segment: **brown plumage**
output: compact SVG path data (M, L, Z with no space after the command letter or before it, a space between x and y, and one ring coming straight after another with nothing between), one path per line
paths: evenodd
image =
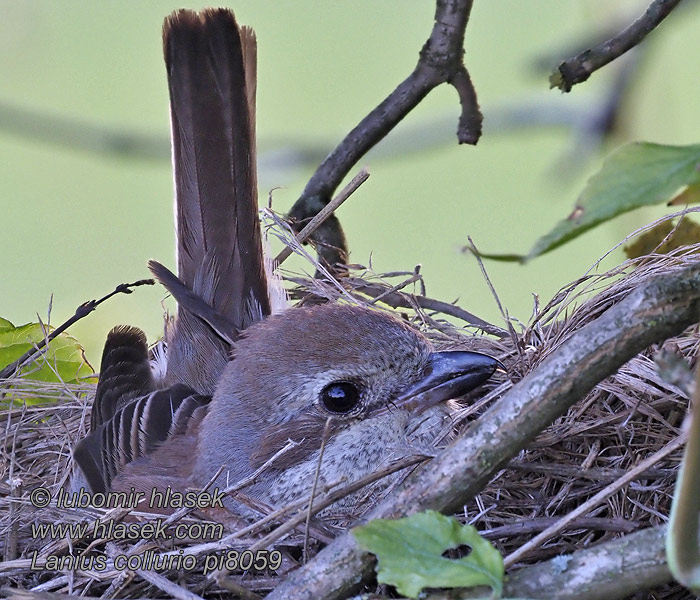
M235 339L239 331L270 313L258 216L255 147L256 40L252 29L238 27L232 13L223 9L212 9L197 13L181 9L166 20L163 31L164 51L171 102L171 121L176 202L177 258L179 280L231 324L227 337ZM210 393L228 359L229 341L211 335L211 329L181 303L177 321L168 336L168 381L180 381L204 393ZM154 275L162 279L163 266L153 262Z
M240 30L227 10L207 10L198 14L181 10L165 20L164 44L171 100L176 200L178 277L153 260L149 267L179 303L177 319L167 334L168 362L165 382L155 382L149 371L145 336L135 328L120 327L110 332L105 346L90 435L79 443L74 454L83 476L76 482L95 491L201 487L223 467L215 486L222 488L252 474L290 440L298 443L245 491L275 505L307 493L317 465L324 430L328 438L319 477L322 483L344 478L352 480L371 472L402 448L416 423L416 411L464 393L488 379L500 363L493 358L473 352L435 352L422 334L385 313L358 306L324 305L292 309L271 316L257 211L254 140L255 45L252 30Z

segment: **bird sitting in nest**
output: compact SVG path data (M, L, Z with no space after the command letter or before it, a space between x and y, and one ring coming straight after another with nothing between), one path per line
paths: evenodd
M178 301L178 316L167 330L167 364L162 381L153 376L144 333L133 327L120 326L110 332L105 345L89 435L78 444L73 455L79 471L73 486L95 493L104 492L200 489L213 479L220 490L253 474L291 440L297 443L263 470L245 493L275 506L307 496L317 471L320 483L357 480L391 459L393 450L404 445L424 409L463 394L486 381L500 365L496 358L470 351L436 352L425 337L403 322L383 312L359 306L329 304L293 308L274 314L271 288L263 254L257 207L255 136L256 42L252 29L238 26L231 11L213 8L199 13L179 10L164 21L164 50L169 84L176 197L177 276L153 260L148 268Z

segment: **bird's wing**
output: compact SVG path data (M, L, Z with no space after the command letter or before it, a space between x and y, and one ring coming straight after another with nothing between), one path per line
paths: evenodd
M176 220L178 278L182 284L211 308L226 331L214 330L197 302L181 303L178 309L178 318L168 337L168 381L185 383L200 392L211 393L229 357L231 339L252 323L271 314L258 217L254 119L256 64L256 41L251 29L239 28L232 13L223 9L208 9L200 13L184 10L177 11L164 22L164 51L170 92ZM169 285L163 266L156 263L151 266L155 276L178 298L176 285Z
M129 326L117 326L110 331L104 346L100 369L100 375L91 416L91 431L95 430L103 424L111 420L117 412L135 398L149 393L156 388L148 357L147 341L144 332L137 328Z
M112 330L108 336L102 356L101 372L91 416L91 433L76 446L73 455L92 493L109 491L113 479L132 461L150 454L165 441L186 431L188 422L196 409L208 404L210 397L198 394L183 384L177 384L164 389L155 390L151 374L145 335L137 328L120 326Z

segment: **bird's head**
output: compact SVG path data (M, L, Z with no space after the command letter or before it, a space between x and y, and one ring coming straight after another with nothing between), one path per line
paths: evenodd
M228 458L240 462L233 454L247 454L249 470L262 464L290 440L298 442L296 447L279 458L275 466L279 470L287 470L313 458L326 435L326 451L323 462L335 463L341 471L366 472L371 463L387 451L386 446L403 441L412 416L441 401L460 396L488 379L501 363L486 355L474 352L436 352L426 338L407 324L383 312L357 306L329 304L289 310L252 325L236 344L232 360L216 390L207 430L215 423L220 428L211 449L226 446L225 431L236 440L228 443ZM227 456L218 456L221 465Z

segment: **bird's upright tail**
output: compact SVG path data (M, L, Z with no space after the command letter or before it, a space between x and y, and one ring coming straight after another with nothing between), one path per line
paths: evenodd
M170 96L175 194L175 213L177 244L177 278L155 260L148 263L154 275L178 300L178 315L168 334L167 383L183 382L201 393L211 393L229 357L230 345L247 325L270 314L270 306L258 218L255 143L256 47L254 32L248 28L239 28L232 13L224 9L207 9L200 13L184 10L176 11L165 21L163 37Z

